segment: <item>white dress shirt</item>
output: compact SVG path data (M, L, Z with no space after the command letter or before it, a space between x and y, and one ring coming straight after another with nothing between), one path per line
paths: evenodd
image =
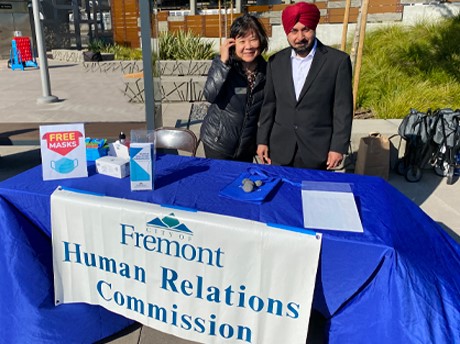
M292 71L292 75L294 83L296 98L298 100L302 89L309 71L316 51L317 45L316 39L313 47L309 54L305 57L301 57L296 55L294 49L292 49L291 54Z

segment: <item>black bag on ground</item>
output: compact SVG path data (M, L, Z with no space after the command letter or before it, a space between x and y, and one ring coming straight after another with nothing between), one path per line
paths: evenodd
M83 52L84 61L87 62L98 62L102 61L102 56L100 52L96 52L88 51L87 52Z

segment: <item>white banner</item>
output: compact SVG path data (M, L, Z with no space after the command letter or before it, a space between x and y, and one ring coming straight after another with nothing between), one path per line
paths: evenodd
M321 243L321 235L302 230L296 231L276 228L257 222L202 212L193 212L146 203L60 190L56 190L51 197L53 255L56 304L79 302L95 304L156 329L186 339L204 343L274 343L304 344L306 339Z

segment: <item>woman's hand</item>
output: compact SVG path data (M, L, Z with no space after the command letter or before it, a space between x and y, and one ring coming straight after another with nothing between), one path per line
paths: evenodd
M225 64L227 64L230 58L230 48L235 46L235 39L231 38L227 38L223 43L220 48L220 57L221 61Z

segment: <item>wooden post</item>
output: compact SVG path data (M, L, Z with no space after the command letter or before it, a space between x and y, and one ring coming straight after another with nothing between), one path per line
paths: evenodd
M354 72L353 95L353 103L354 111L356 110L356 106L358 90L360 77L360 72L362 61L363 48L366 28L369 0L363 0L361 12L361 23L359 41L357 56L356 60L356 64Z
M219 36L219 48L222 44L222 28L221 11L221 0L219 0L218 3L218 14Z
M347 34L348 31L349 17L350 8L351 4L351 0L346 0L344 15L343 24L342 35L341 50L344 51L346 50Z
M231 11L230 16L230 20L232 24L233 22L233 0L230 0L230 9Z
M228 25L228 21L227 4L227 0L224 0L223 4L224 6L224 35L226 39L228 36L228 31L227 33Z

